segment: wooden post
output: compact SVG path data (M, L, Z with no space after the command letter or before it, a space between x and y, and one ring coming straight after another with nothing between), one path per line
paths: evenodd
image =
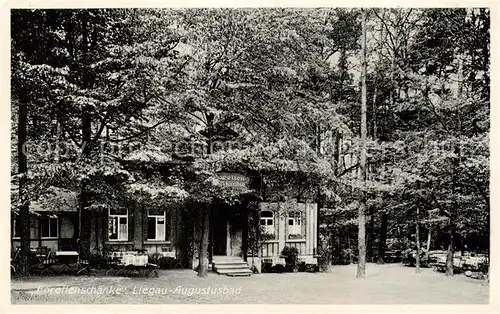
M278 239L279 243L278 252L274 252L280 256L281 252L285 246L286 238L286 230L285 215L285 211L280 211L279 204L281 203L278 203L278 212L277 210L278 215L279 216L274 219L278 218Z

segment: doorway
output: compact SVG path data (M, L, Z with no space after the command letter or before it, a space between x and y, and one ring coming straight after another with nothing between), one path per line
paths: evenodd
M227 231L228 218L224 209L220 208L215 208L211 211L212 217L210 227L211 234L210 238L211 246L211 251L212 255L227 255L228 229Z

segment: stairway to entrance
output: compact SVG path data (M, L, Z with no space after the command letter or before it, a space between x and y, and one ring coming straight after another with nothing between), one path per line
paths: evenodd
M252 273L247 263L243 259L242 257L234 256L230 256L214 255L212 259L214 271L219 274L224 274L228 276L250 276Z

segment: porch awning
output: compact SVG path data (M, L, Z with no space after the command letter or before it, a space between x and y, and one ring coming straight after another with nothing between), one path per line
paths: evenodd
M77 193L73 191L66 189L50 186L45 193L36 201L32 201L30 205L30 211L37 213L44 212L51 212L55 213L60 212L78 212L78 202Z

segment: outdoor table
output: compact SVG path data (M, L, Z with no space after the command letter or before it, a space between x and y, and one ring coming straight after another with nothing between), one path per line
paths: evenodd
M57 272L55 273L60 274L64 272L64 271L68 270L72 272L78 273L78 259L79 255L78 252L74 251L56 251L55 254L56 258L58 261L58 265L61 266ZM77 268L76 270L71 267L71 264L77 264Z
M158 273L156 271L157 265L152 264L148 263L148 255L123 255L121 262L121 267L115 274L115 276L119 276L120 274L127 275L133 275L136 273L139 275L147 277L149 274L154 273L157 277Z
M162 268L164 267L167 268L175 268L178 261L176 259L176 252L174 251L163 251L159 253L160 258L159 261L160 266L158 267Z
M108 258L108 265L109 269L106 271L105 275L107 275L113 272L114 272L114 276L115 275L126 266L126 265L122 263L123 257L126 256L132 256L137 255L137 252L131 251L113 251L115 252L110 252Z
M175 252L171 251L166 251L168 252L162 252L160 253L162 257L174 258L175 260L176 255L175 257Z

